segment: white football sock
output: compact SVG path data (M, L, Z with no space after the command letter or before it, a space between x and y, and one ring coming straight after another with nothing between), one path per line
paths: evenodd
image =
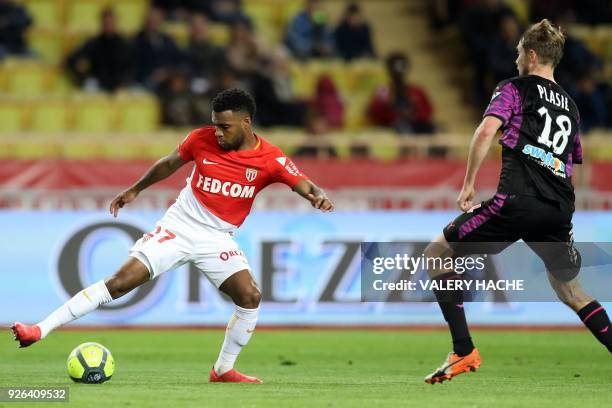
M235 362L243 346L247 344L251 337L257 322L259 308L253 309L247 309L237 306L228 324L224 341L220 354L214 366L214 369L217 375L222 375L233 368Z
M63 305L52 313L44 320L37 324L41 330L41 338L46 337L48 333L56 328L74 320L94 310L100 306L113 300L103 279L78 293Z

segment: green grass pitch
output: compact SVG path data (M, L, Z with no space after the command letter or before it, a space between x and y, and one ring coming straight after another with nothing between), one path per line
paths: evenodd
M149 331L61 331L53 333L45 340L26 349L18 349L7 329L0 343L0 386L70 386L68 405L54 402L54 406L113 407L118 406L141 407L153 406L176 407L412 407L446 406L469 407L608 407L612 398L612 363L609 353L585 331L515 332L474 330L473 335L483 359L483 366L475 373L467 373L443 384L427 385L421 379L442 362L451 345L446 331L371 331L261 330L256 333L238 360L237 368L245 373L259 376L265 381L263 385L241 384L208 384L208 375L223 339L223 330ZM73 384L66 374L65 361L73 347L85 341L97 341L108 347L116 359L117 368L112 380L102 385ZM40 406L49 404L0 403L0 406Z

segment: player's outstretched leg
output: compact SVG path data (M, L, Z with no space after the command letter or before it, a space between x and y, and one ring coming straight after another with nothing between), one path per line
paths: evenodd
M236 308L227 326L224 342L218 358L210 373L210 382L234 382L263 383L260 379L242 374L232 368L240 352L250 339L255 328L257 320L261 295L248 270L243 270L234 274L224 281L219 289L228 295L234 301Z
M601 343L612 353L612 325L610 319L602 305L587 294L581 286L577 277L567 282L558 279L549 273L548 278L559 299L575 311L578 315L584 324Z
M130 257L116 273L105 281L100 281L79 292L63 305L38 324L29 326L16 321L11 327L15 339L20 343L20 347L27 347L45 337L53 330L91 312L100 306L124 295L149 280L149 272L146 266L137 259Z
M466 320L463 302L463 294L462 290L446 291L433 290L444 317L448 324L453 342L453 350L442 365L432 373L425 377L425 382L432 384L450 379L459 374L470 371L474 371L481 365L481 359L478 351L473 345ZM428 258L444 258L452 256L453 252L443 235L439 235L426 249L424 255ZM458 275L452 270L433 270L427 270L431 279L442 280L457 279Z

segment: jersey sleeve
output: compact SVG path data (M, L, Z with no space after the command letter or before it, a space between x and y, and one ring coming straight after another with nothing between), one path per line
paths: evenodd
M520 111L521 105L521 99L517 87L511 82L502 82L496 87L489 104L482 117L491 116L496 117L502 121L504 126L507 124L512 116Z
M195 143L197 136L197 131L195 130L188 134L186 138L179 144L178 149L179 154L183 160L187 161L191 161L194 159L193 152L193 147Z
M580 131L577 131L575 137L572 153L572 162L576 164L582 164L583 158L582 148L581 144L581 140Z
M572 162L576 164L582 164L583 158L583 154L581 142L580 121L580 115L578 112L576 117L577 123L577 130L574 139L573 148L571 153L572 155Z
M285 156L281 153L271 161L273 162L271 163L274 182L279 182L285 184L291 188L296 185L299 181L308 179L298 168L290 158Z

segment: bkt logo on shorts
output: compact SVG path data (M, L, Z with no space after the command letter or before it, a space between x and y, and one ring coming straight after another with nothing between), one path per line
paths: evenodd
M221 194L230 197L253 198L255 191L255 186L244 186L240 184L227 181L224 182L215 178L201 176L199 174L196 188L215 194Z
M231 251L227 251L221 252L219 256L222 261L227 261L231 258L229 257L238 256L244 256L243 252L239 250L229 250Z

